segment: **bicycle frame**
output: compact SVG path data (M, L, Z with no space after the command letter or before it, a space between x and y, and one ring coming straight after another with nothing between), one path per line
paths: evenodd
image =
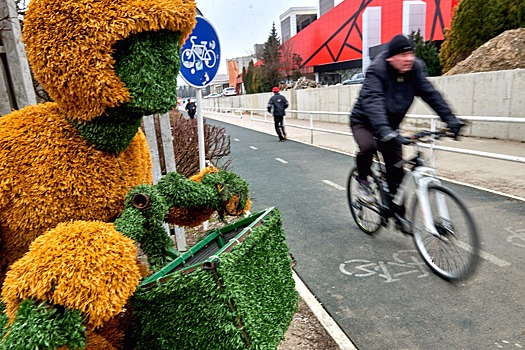
M441 181L437 176L437 171L431 167L425 166L421 154L419 145L415 142L416 152L416 156L407 163L415 164L411 170L406 172L403 179L393 200L395 204L400 205L405 203L407 198L406 193L406 189L411 179L416 191L413 195L417 197L422 213L425 229L433 235L437 237L439 236L435 226L428 194L428 188L431 184L442 185ZM439 212L439 216L443 221L445 227L450 227L450 218L444 197L438 192L437 199L437 207Z

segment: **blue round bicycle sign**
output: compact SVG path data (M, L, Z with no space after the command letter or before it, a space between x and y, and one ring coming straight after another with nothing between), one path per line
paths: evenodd
M220 62L220 46L218 37L216 32L212 25L203 16L196 16L197 22L195 27L181 49L181 59L180 72L185 81L190 85L198 88L208 86L216 76Z

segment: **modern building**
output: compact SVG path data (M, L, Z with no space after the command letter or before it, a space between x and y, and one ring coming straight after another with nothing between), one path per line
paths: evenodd
M286 41L304 29L314 21L318 18L318 11L317 7L292 7L282 14L280 15L281 37L282 42Z
M443 41L445 29L449 27L454 9L460 0L345 0L341 1L329 0L319 0L319 18L286 40L283 33L283 46L289 46L291 50L302 57L301 70L306 74L311 73L319 83L333 84L349 78L356 72L366 71L374 52L380 52L382 48L395 34L402 33L406 35L419 29L425 40ZM292 13L292 8L282 15Z
M334 7L340 4L344 0L319 0L319 17L323 16L323 15Z
M245 56L226 60L227 64L227 68L229 79L229 87L234 87L238 93L243 93L242 80L242 76L243 68L248 68L250 62L256 63L258 61L254 55L249 56Z

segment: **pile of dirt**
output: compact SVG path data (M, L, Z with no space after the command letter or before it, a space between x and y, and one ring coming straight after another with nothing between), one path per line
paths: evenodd
M477 49L467 58L458 64L444 75L452 75L479 72L483 72L503 70L511 70L521 68L525 68L525 27L513 30L509 30L490 40Z
M297 81L283 84L280 85L281 90L286 90L295 89L297 90L302 89L317 88L322 86L318 83L314 80L309 79L305 77L300 77Z

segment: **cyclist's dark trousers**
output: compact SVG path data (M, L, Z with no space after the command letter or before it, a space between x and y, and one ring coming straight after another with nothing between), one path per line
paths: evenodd
M282 116L274 116L274 123L276 132L279 138L279 140L283 140L285 138L286 134L283 122L284 117Z
M189 117L190 119L194 119L195 115L195 112L188 112Z
M356 142L359 148L356 158L356 163L358 170L358 174L361 179L366 179L369 174L375 152L378 150L382 153L385 164L387 181L390 193L394 196L404 176L404 171L402 167L399 168L394 165L402 160L402 147L398 145L394 139L386 142L382 142L376 139L371 132L363 124L352 124L351 128Z

